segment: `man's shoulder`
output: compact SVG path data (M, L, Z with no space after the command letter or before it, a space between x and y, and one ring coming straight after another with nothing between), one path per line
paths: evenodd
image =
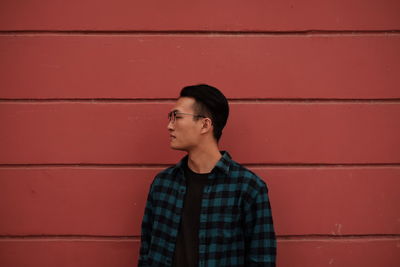
M151 181L150 189L150 193L161 190L160 188L162 188L169 187L174 185L173 181L175 178L174 173L176 170L176 165L174 165L166 168L157 173L154 177L152 183Z
M164 169L157 173L156 177L161 177L168 176L172 175L176 170L177 172L177 168L176 165L172 165L174 166L170 166Z
M175 174L178 170L176 165L172 165L174 166L170 166L162 170L156 174L153 180L153 183L156 183L160 181L165 180L174 179L174 176Z
M231 159L231 161L229 171L229 176L232 178L240 179L241 182L250 185L255 189L257 189L261 187L266 187L266 184L264 180L259 176L251 170L239 163Z

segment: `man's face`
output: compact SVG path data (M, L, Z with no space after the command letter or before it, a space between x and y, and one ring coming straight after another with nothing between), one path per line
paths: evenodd
M170 146L172 149L188 151L195 147L200 141L202 122L201 118L197 120L191 115L187 114L192 114L197 115L193 109L194 99L189 97L180 97L177 101L171 111L176 111L175 121L171 120L168 124L168 129L170 136ZM185 114L179 114L181 113L187 113Z

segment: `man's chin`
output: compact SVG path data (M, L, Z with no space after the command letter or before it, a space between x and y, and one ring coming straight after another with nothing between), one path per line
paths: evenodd
M174 150L185 151L187 150L183 147L178 146L171 143L170 144L170 148Z
M178 147L174 146L171 145L170 148L174 150L185 151L185 149L183 148Z

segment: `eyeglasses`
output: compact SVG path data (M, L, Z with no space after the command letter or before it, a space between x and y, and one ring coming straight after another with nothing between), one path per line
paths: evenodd
M176 119L177 115L190 115L195 117L199 117L206 118L206 116L193 114L187 113L185 113L179 112L175 110L168 113L168 120L173 123L177 120Z

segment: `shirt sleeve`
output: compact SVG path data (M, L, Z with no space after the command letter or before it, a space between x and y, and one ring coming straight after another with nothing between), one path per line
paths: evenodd
M140 251L139 256L138 267L144 267L148 266L147 259L150 244L151 240L152 225L153 221L153 209L152 192L151 187L148 194L148 195L141 227L141 236Z
M268 266L270 267L275 266L276 258L276 239L273 224L271 209L268 194L267 186L263 183L256 195L247 206L245 210L245 230L244 228L246 244L246 266Z

